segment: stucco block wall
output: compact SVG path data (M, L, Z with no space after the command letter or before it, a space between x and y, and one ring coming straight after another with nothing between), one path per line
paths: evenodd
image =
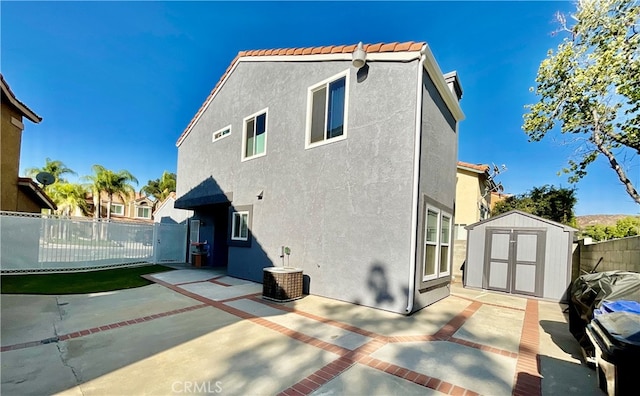
M407 301L411 222L413 155L415 127L417 62L370 62L367 77L359 82L350 61L326 62L240 62L178 150L177 195L194 194L233 193L232 207L252 205L252 247L229 247L228 274L262 282L262 268L273 265L288 265L302 268L310 280L310 293L371 305L398 312L404 311ZM305 150L305 133L308 87L346 70L349 70L347 139ZM265 157L241 161L243 118L268 107L266 149ZM231 134L213 143L212 134L231 124ZM279 257L281 245L290 247L291 253L288 262ZM264 199L256 198L262 190Z
M460 269L466 258L467 240L455 240L453 243L454 246L453 251L454 251L452 265L452 277L454 282L461 283L462 281L462 270Z
M1 191L0 196L0 210L13 211L18 210L18 193L17 180L19 173L19 162L21 143L21 129L11 122L12 117L21 122L22 118L20 113L3 102L1 106L1 121L0 150L1 177L0 186Z
M596 271L599 272L618 270L640 272L640 236L630 237L584 245L584 240L579 241L580 267L581 271L591 272L601 258L603 258L602 262L598 265Z

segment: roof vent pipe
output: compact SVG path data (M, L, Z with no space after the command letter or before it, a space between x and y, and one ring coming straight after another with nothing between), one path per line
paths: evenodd
M366 61L366 52L363 48L363 43L359 42L356 49L354 51L352 55L352 63L355 68L359 69L363 67L365 65Z

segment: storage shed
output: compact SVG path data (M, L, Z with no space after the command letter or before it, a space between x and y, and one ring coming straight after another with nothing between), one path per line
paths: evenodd
M571 281L572 257L572 246L575 229L571 227L524 212L514 210L465 227L468 231L467 252L463 280L464 286L537 297L558 301L565 299L565 292Z

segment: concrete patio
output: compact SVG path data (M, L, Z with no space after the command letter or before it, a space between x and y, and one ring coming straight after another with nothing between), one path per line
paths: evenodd
M2 295L2 394L65 394L72 395L139 394L324 395L455 394L516 395L563 394L600 395L594 371L580 364L578 344L569 333L561 304L465 289L453 284L451 296L408 317L311 295L283 305L261 300L261 285L227 276L221 271L182 269L149 276L156 284L136 289L86 295L46 296Z

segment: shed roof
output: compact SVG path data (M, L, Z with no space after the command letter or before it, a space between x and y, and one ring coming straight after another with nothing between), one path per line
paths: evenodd
M516 214L522 215L539 221L544 222L550 225L561 228L565 231L571 232L579 230L572 227L550 220L525 212L518 210L512 210L510 211L469 225L464 228L468 230L471 230L480 225L494 221L498 219Z

